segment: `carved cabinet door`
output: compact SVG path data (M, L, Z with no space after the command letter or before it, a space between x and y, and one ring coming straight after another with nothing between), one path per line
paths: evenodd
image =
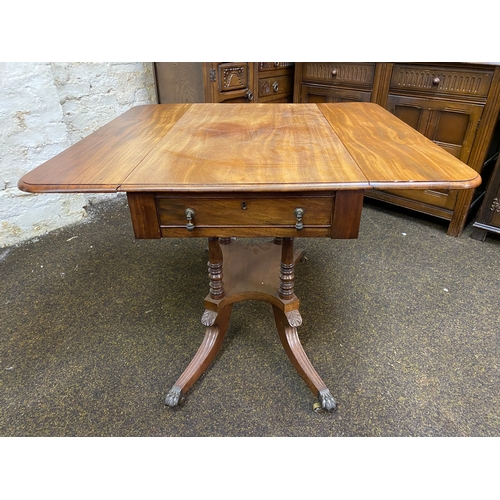
M253 89L253 70L254 72L253 63L243 62L240 63L236 62L222 63L213 62L205 64L205 79L210 90L208 102L223 103L236 103L253 102L254 98Z

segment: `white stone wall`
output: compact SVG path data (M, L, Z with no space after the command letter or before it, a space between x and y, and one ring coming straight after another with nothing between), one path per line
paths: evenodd
M59 63L50 62L26 63L12 63L0 63L0 248L18 243L71 223L81 220L86 217L85 207L90 203L118 195L50 194L32 194L21 192L17 187L18 180L26 173L132 107L156 102L152 64L140 62L132 63Z

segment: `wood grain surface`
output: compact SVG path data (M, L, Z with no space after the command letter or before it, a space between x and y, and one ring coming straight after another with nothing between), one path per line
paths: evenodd
M133 108L23 177L18 185L21 190L33 192L153 192L265 192L386 189L471 189L481 182L476 172L379 106L371 103L305 104L212 104L187 104L146 105Z
M371 186L376 189L433 189L447 188L470 189L479 185L482 179L475 171L443 149L375 103L342 103L334 106L326 104L317 104L319 108L328 120L336 134L341 140L367 178Z
M138 106L131 109L24 176L18 183L19 190L32 192L115 192L128 174L140 163L153 147L189 108L189 104L156 106L152 105Z
M212 103L194 105L159 142L144 160L126 179L119 190L130 191L149 189L157 191L247 191L318 190L369 187L366 179L316 106L300 104L228 104L224 106Z

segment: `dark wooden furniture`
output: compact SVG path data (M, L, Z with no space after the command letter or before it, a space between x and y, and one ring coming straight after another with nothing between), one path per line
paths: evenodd
M277 329L286 352L299 373L327 411L335 408L335 400L309 360L298 338L297 329L300 325L299 300L294 292L294 267L302 252L294 249L294 237L357 238L365 192L380 189L473 189L481 182L477 173L376 104L368 103L339 104L233 104L189 104L141 106L132 109L28 174L19 181L19 189L32 192L126 192L136 238L208 237L209 255L208 269L210 282L202 322L206 329L205 337L196 355L166 396L166 404L175 407L217 354L228 327L232 306L235 302L250 299L266 301L272 305ZM230 237L274 237L264 244L243 245Z
M479 173L484 172L483 167L491 158L491 144L496 130L497 136L500 132L497 126L500 107L500 67L488 64L452 63L311 63L296 63L294 97L294 102L339 102L354 101L378 103ZM485 189L485 184L474 192L443 189L370 191L367 196L444 219L450 221L448 235L459 236L462 232L469 214L480 201Z
M194 103L222 103L293 102L294 62L210 62L206 63L186 62L154 62L158 103L181 103L185 102Z
M500 234L500 155L498 155L494 169L483 201L473 226L471 237L484 242L488 232Z

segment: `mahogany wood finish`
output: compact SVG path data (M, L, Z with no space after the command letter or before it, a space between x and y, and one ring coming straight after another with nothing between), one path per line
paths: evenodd
M306 383L313 393L318 394L322 408L328 411L336 409L336 403L330 392L310 361L301 344L296 327L290 324L288 317L277 307L273 306L275 321L279 336L286 353L299 374Z
M462 189L470 189L478 186L478 175L462 162L453 157L422 135L416 134L413 129L391 114L386 114L379 105L371 104L361 106L357 103L345 103L341 106L328 106L320 103L318 106L369 181L373 189L386 189L394 186L398 189L407 189L452 188L455 184L455 178L460 178L456 186ZM390 141L383 140L390 136Z
M46 163L44 168L36 170L25 175L20 182L19 189L32 192L115 192L129 173L133 171L154 146L178 121L189 108L189 105L147 106L135 107L83 139Z
M135 239L152 239L161 238L161 230L160 226L150 223L157 218L157 207L155 202L155 198L148 193L136 192L134 193L127 193L127 198L133 224Z
M500 67L489 64L452 63L361 63L308 62L296 64L294 88L294 103L372 102L379 104L448 152L481 174L495 151L491 151L490 145L495 133L500 133L500 129L496 127L500 111ZM367 191L367 196L449 220L448 235L460 236L468 216L484 192L486 183L471 193L467 191L436 187L419 190L393 189L389 186L384 189ZM490 171L485 170L486 180Z
M126 192L136 238L184 237L207 237L209 248L209 292L205 299L202 323L206 328L205 338L194 358L166 396L166 405L176 406L214 358L221 345L228 327L232 304L244 300L264 300L272 305L278 332L285 349L295 367L326 410L335 409L335 400L309 361L298 339L297 328L302 323L298 299L294 292L294 267L304 252L293 247L296 237L354 238L358 236L364 192L382 189L458 189L470 193L481 182L478 173L447 153L387 111L374 103L308 104L277 103L235 104L198 103L142 106L133 109L23 177L19 182L20 189L33 192ZM263 244L244 244L231 240L233 236L275 238Z
M294 271L295 263L294 265L293 238L282 238L282 247L280 269L280 284L278 292L280 299L288 300L292 298L294 294Z
M214 322L213 326L208 326L202 344L188 366L175 383L171 390L167 394L165 400L165 404L171 407L177 406L181 401L181 399L211 363L220 349L228 329L232 305L227 305L219 311L213 320Z
M210 297L215 300L219 300L224 298L223 271L223 255L221 247L220 248L219 238L215 237L209 237L209 259L208 266L210 282Z
M286 104L256 104L249 106L234 104L227 110L215 104L196 104L178 121L175 127L161 138L123 182L119 189L125 191L144 191L146 185L150 191L228 192L236 190L240 192L305 191L340 189L352 189L354 184L362 188L369 188L368 180L352 159L348 151L326 121L318 106Z
M178 193L170 195L156 194L160 231L166 236L183 236L186 231L186 222L184 214L189 207L196 211L193 219L195 226L190 232L191 237L216 235L223 236L249 237L254 236L256 230L263 236L278 236L289 233L297 224L296 210L301 208L304 214L302 218L303 228L296 231L296 235L309 236L328 236L332 229L332 216L335 192L326 192L316 196L306 193L298 193L292 196L278 192L270 193L226 194L222 193L194 195L187 198ZM275 204L278 197L281 201L279 205Z
M221 299L214 299L210 293L205 297L204 305L207 310L218 311L227 305L246 300L260 300L268 302L280 308L287 314L299 308L299 300L293 292L287 299L281 298L279 294L280 282L280 264L282 260L282 246L277 244L273 241L267 241L260 243L244 243L240 241L233 241L229 244L221 246L223 257L223 279L225 296ZM304 253L302 249L294 249L292 241L291 248L293 255L293 264L296 265Z

